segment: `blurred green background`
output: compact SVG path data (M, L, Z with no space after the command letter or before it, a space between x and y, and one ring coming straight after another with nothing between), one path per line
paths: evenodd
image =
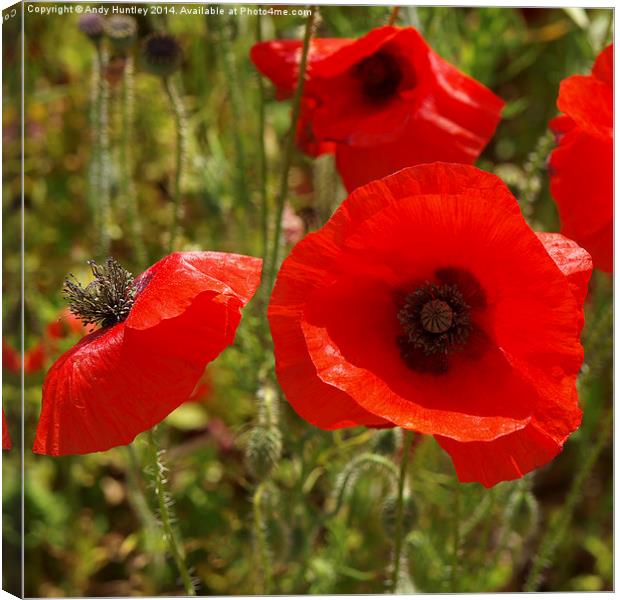
M89 118L94 46L77 28L77 15L41 15L25 12L25 350L44 344L43 364L25 377L25 555L27 596L99 596L176 594L182 592L173 563L167 559L150 500L149 477L140 469L144 443L86 456L51 458L31 454L45 369L77 339L69 336L51 348L43 334L62 309L61 282L68 271L87 278L86 260L96 255L97 232L87 175L94 142ZM244 450L255 415L260 359L269 350L256 335L261 307L258 299L247 310L235 343L207 368L208 393L176 410L159 429L160 443L166 448L178 527L201 594L248 594L265 590L255 550L266 543L276 593L381 593L385 587L393 537L393 485L382 466L356 464L356 457L372 451L392 461L398 458L399 433L357 429L328 433L310 427L280 401L283 455L259 504L264 520L257 528L252 502L257 482L244 463ZM500 484L490 491L475 483L456 487L453 467L434 441L417 436L411 467L412 487L406 503L410 531L405 546L410 576L401 589L431 592L450 590L454 496L458 488L462 518L456 589L471 592L520 590L545 531L561 512L574 474L600 435L599 417L612 401L610 305L611 279L596 272L586 314L586 378L580 389L585 422L555 461L520 481ZM558 231L557 213L549 195L545 161L553 143L546 125L555 114L559 81L572 73L588 73L595 57L612 36L612 10L402 7L397 24L417 26L438 53L491 88L507 102L503 120L478 165L502 176L518 196L524 213L536 230ZM185 54L176 80L188 113L189 156L180 247L261 255L257 76L248 56L255 39L255 16L181 16L180 5L156 5L169 10L137 17L139 38L159 29L177 34ZM135 102L130 164L148 257L144 265L135 260L130 229L121 197L121 84L109 72L110 116L111 253L136 275L164 254L175 156L174 122L159 78L142 72L136 46ZM608 442L584 482L574 514L540 583L543 590L610 590L612 585L612 452ZM4 19L3 136L3 339L18 352L20 345L20 95L19 18ZM290 175L289 202L309 230L318 227L346 195L337 183L331 157L315 161L296 152ZM19 374L3 368L3 402L15 448L3 456L4 548L11 554L19 544ZM391 7L321 7L317 36L356 37L386 22ZM266 132L269 198L276 194L291 105L277 102L267 81ZM302 37L303 17L267 16L261 18L264 39ZM5 563L5 589L16 591L19 581L15 563Z

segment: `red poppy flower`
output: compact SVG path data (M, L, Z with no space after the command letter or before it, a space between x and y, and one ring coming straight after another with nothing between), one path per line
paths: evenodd
M360 39L316 39L311 42L308 64L308 79L305 85L298 130L298 144L311 155L335 151L338 169L348 190L411 165L436 161L473 163L495 131L504 102L482 85L462 73L438 56L415 29L386 26L371 31ZM280 99L291 95L297 78L301 49L301 41L266 41L252 47L251 56L257 68L275 83Z
M68 308L64 308L60 312L57 319L47 325L45 329L45 335L50 340L56 340L65 338L70 335L77 335L82 336L89 332L89 328L84 325L77 316L72 313Z
M6 421L5 415L2 409L2 449L7 450L11 449L11 442Z
M251 298L260 281L261 259L231 254L210 252L171 253L133 280L132 294L116 285L118 278L114 274L116 297L106 301L114 310L108 314L98 313L102 328L88 335L56 361L47 374L43 388L43 404L34 447L34 452L55 455L91 453L130 443L137 434L151 428L189 398L207 363L217 357L233 340L241 315L240 310ZM92 283L97 296L107 293L98 279ZM82 291L84 305L90 303L89 287ZM108 263L108 274L119 265Z
M551 121L550 126L558 139L558 147L552 152L549 165L551 180L551 193L557 204L563 234L575 240L591 254L596 267L610 273L613 266L613 44L599 54L590 76L571 76L561 82L557 104L560 111L564 114Z
M355 190L323 228L301 240L282 265L270 303L269 318L275 349L277 375L287 398L299 415L320 428L332 429L355 426L398 426L434 436L453 458L460 481L479 481L486 486L517 478L552 459L581 421L575 382L584 355L579 339L583 321L583 302L592 266L588 253L559 234L536 235L526 224L510 191L497 177L470 166L438 163L410 168Z

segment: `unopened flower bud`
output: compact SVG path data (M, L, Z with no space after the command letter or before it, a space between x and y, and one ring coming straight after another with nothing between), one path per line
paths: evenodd
M104 34L104 19L97 13L88 13L81 16L78 22L78 28L94 42L98 42Z

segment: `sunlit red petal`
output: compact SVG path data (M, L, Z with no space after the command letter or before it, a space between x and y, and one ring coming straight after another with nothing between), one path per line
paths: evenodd
M215 253L176 253L158 263L137 279L142 288L127 320L113 327L90 334L60 358L48 372L43 389L43 405L34 448L35 452L55 455L88 453L130 443L138 434L156 425L190 396L206 365L233 341L242 308L256 289L260 275L260 260L233 255L228 257Z

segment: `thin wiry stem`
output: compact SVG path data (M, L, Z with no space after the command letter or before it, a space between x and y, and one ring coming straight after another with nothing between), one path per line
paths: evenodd
M387 24L390 26L394 26L398 18L400 11L400 6L394 6L391 11Z
M271 592L272 579L271 558L268 545L265 516L263 510L263 499L266 493L267 480L263 480L257 487L253 496L253 509L254 529L255 543L260 565L257 571L260 576L260 586L257 590L257 594L264 595L269 595Z
M259 183L261 207L262 254L264 262L267 260L268 250L268 219L269 211L267 189L267 168L265 142L265 122L266 118L265 109L265 87L262 75L257 70L257 75L259 94L258 118L259 124ZM261 17L259 14L256 19L256 43L262 42L262 22Z
M186 593L191 596L195 596L196 592L182 551L173 528L169 495L166 489L167 480L165 474L166 470L161 459L162 452L158 448L153 428L147 432L146 437L148 444L149 460L153 478L154 490L158 506L160 519L165 541L177 567Z
M97 199L100 209L99 229L100 239L99 257L103 258L109 255L110 241L109 230L111 223L110 185L110 160L109 137L109 101L110 91L105 71L108 59L107 50L100 45L97 45L97 54L99 75L98 80L98 125L97 129L98 139L98 195Z
M90 99L89 119L92 148L88 173L88 197L89 205L93 213L95 223L95 227L99 235L101 235L101 214L100 205L98 201L99 188L100 146L99 121L99 110L100 88L99 83L100 71L98 51L94 50L93 58Z
M127 55L123 73L121 107L121 138L120 159L122 194L130 230L132 244L137 263L141 266L146 266L147 257L143 238L142 225L139 214L134 184L132 174L131 146L133 135L134 78L134 66L132 57Z
M612 431L613 411L610 407L602 416L596 429L598 436L594 442L589 447L584 458L578 463L579 467L573 480L566 500L560 512L550 525L543 537L538 550L533 560L532 565L523 588L527 592L533 592L538 589L542 581L543 570L551 564L554 555L565 535L577 505L582 496L585 483L601 452L607 443Z
M452 524L453 542L450 573L450 591L453 592L457 591L458 569L458 563L460 548L460 483L456 479L454 491L454 503L452 519Z
M184 188L185 170L187 155L187 145L188 141L186 113L183 101L171 77L170 76L163 79L164 88L168 97L171 109L175 120L176 140L175 177L173 186L172 197L172 219L169 242L169 251L173 251L177 240L179 226L183 212L182 196Z
M298 121L300 112L302 95L306 76L306 69L310 43L316 15L316 7L311 7L309 16L307 17L297 84L295 94L293 98L291 123L288 134L276 207L273 245L266 280L268 291L272 288L278 266L281 241L282 219L283 211L288 192L288 180L295 142Z
M398 484L396 511L394 557L392 579L390 589L391 594L396 592L400 576L401 558L403 541L404 489L413 439L413 432L408 430L404 432L400 470Z

